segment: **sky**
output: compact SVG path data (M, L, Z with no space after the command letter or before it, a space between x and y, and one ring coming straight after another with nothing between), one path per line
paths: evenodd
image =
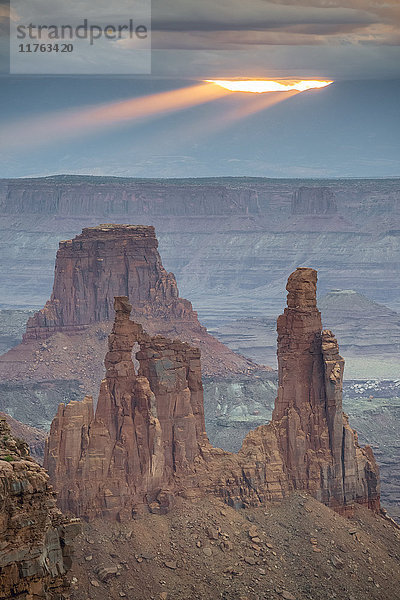
M272 177L367 177L399 175L400 7L398 0L289 0L285 1L241 0L152 0L151 38L147 42L152 63L136 59L146 54L137 39L101 40L79 56L48 56L48 75L36 74L33 61L26 74L8 74L8 16L13 23L57 21L57 0L11 0L11 12L5 1L0 0L0 35L2 66L0 98L1 177L37 176L68 172L146 177L182 177L232 175L252 175ZM148 0L69 1L63 21L77 25L85 18L100 25L119 22L134 14L135 23L148 22ZM253 94L216 92L205 79L253 79L323 79L335 82L327 88L293 95ZM63 72L51 75L51 68Z

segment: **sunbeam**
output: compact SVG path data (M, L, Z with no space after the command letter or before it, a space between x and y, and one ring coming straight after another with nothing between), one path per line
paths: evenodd
M127 122L133 122L150 118L155 118L215 100L226 96L229 92L217 86L202 83L197 85L170 91L117 102L113 102L105 105L54 113L44 116L9 124L0 131L3 141L10 146L19 146L35 145L56 142L68 138L96 132L105 128Z

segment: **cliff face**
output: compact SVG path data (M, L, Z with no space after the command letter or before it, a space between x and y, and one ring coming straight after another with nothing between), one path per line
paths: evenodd
M320 293L333 288L352 288L394 308L399 305L399 264L400 196L398 179L360 180L293 180L256 178L219 178L188 180L138 180L126 178L61 176L35 179L0 180L0 249L2 253L0 303L6 306L43 306L52 287L54 258L60 240L73 238L85 228L108 222L154 225L158 234L164 266L175 274L182 294L198 304L202 321L211 326L216 316L215 308L220 306L224 316L232 318L243 315L277 315L281 310L280 296L275 291L282 288L293 265L312 264L319 270ZM371 261L377 266L371 271Z
M148 504L153 511L163 511L168 507L170 493L174 493L181 478L192 474L195 461L209 444L205 432L200 361L200 352L187 344L157 336L153 338L144 332L141 326L129 319L132 307L126 297L115 297L116 318L108 343L109 349L105 359L106 376L101 385L97 407L94 415L92 398L88 397L82 402L72 402L66 406L61 405L52 425L45 456L45 465L58 492L59 505L66 510L71 510L76 514L92 517L102 515L120 519L129 516L141 505ZM132 351L135 345L140 366L137 374L132 359Z
M162 265L154 228L141 226L101 225L97 227L84 229L82 234L71 240L61 242L57 255L53 290L51 298L43 309L29 319L25 339L45 337L55 331L74 331L95 322L109 321L112 317L114 297L123 294L129 297L135 308L135 315L171 321L176 319L189 321L200 329L196 314L193 310L190 302L179 297L176 281L174 275L166 272Z
M2 214L16 214L20 213L45 216L54 215L75 217L75 215L113 215L134 217L136 215L172 216L184 213L191 216L200 216L242 214L259 214L260 210L257 192L251 187L247 189L233 183L227 186L224 182L215 181L203 187L195 180L186 180L183 187L179 182L167 181L167 189L163 180L136 181L130 178L93 178L85 176L61 176L26 180L0 180L0 210Z
M126 298L115 298L116 318L105 362L107 370L106 378L102 383L95 417L90 399L61 406L53 423L46 452L45 463L59 495L60 506L90 518L97 515L124 518L145 503L154 511L165 511L174 495L197 496L209 493L220 495L232 506L256 506L268 500L280 500L294 490L307 490L320 501L343 513L352 513L355 502L365 503L373 510L379 509L379 472L370 448L360 449L355 435L342 412L342 381L344 361L339 355L337 343L330 331L322 331L320 314L316 306L316 270L299 268L288 280L288 306L278 322L279 390L271 423L250 431L237 455L210 447L205 432L199 351L185 344L159 337L152 338L137 324L129 320L130 306ZM139 348L136 357L140 364L137 375L131 357L135 343Z
M71 566L72 541L80 530L80 523L64 518L56 506L54 494L48 483L48 474L30 458L26 444L11 437L9 426L4 418L0 417L0 598L31 598L47 600L55 600L68 591L68 586L65 575Z
M303 186L294 192L291 205L291 213L294 215L333 215L337 213L338 209L334 192L329 187L305 187Z

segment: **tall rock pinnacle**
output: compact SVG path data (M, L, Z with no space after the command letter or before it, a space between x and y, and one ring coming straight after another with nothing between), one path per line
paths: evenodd
M350 428L347 416L342 413L342 387L344 360L339 354L337 341L330 331L322 331L321 316L317 308L316 295L317 272L310 268L298 268L287 280L287 307L277 321L279 387L271 422L252 431L247 435L237 456L240 470L224 457L221 475L225 472L224 484L219 484L220 493L235 505L253 505L268 500L281 499L293 490L306 490L323 503L342 513L352 513L355 502L366 504L373 510L379 510L379 470L370 447L360 448L356 433Z
M366 496L372 505L379 496L376 473L377 469L370 450L362 450L358 447L356 435L350 428L342 411L342 388L344 361L339 352L337 341L330 331L322 331L321 316L317 308L316 297L317 271L309 268L298 268L287 280L287 307L277 321L278 344L279 388L272 420L276 427L281 452L284 456L289 482L294 489L312 489L321 501L332 506L345 506Z
M294 490L305 490L325 504L344 514L352 514L355 502L366 504L373 510L379 510L379 472L371 448L362 448L342 411L342 384L344 361L339 354L336 340L330 331L322 331L321 318L316 303L317 272L312 269L302 268L296 270L288 279L288 306L278 320L279 387L272 421L247 434L238 455L211 447L205 434L200 362L200 352L184 343L146 334L142 327L129 319L131 307L126 297L115 298L115 320L105 361L106 377L102 382L95 417L91 398L61 406L52 425L44 463L58 492L60 507L88 517L100 515L120 518L130 515L136 506L147 504L152 511L166 509L174 495L217 494L236 507L256 506L272 500L280 500ZM131 356L136 342L140 350L135 353L140 365L137 374Z
M154 510L161 510L169 505L169 490L175 491L179 478L191 475L196 459L209 444L205 432L200 362L200 351L178 340L173 341L159 336L153 338L144 332L142 326L130 320L131 306L126 297L115 297L115 322L108 342L109 350L105 357L106 376L101 385L97 407L94 415L92 399L87 396L83 402L71 402L67 406L61 405L53 422L45 454L45 465L57 490L60 507L88 517L101 515L120 518L132 516L132 511L144 504L151 505ZM131 356L135 344L140 367L137 373Z

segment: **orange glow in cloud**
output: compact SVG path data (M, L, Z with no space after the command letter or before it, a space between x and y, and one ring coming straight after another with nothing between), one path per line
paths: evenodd
M289 81L254 80L207 80L207 82L216 84L218 86L233 92L249 92L253 93L280 92L296 91L301 92L312 89L317 89L325 87L334 82L332 81L307 80Z
M230 95L231 91L252 91L258 94L267 91L273 92L258 102L254 96L254 101L232 109L228 108L221 125L225 126L230 122L237 120L269 107L311 87L323 87L332 82L291 82L251 81L218 81L204 82L188 87L101 105L55 112L13 123L6 126L0 131L3 140L10 148L34 146L63 141L67 139L96 133L106 128L113 127L126 123L140 122L150 118L154 119L175 112L216 100ZM209 129L207 125L212 125L212 120L205 125L205 130Z

